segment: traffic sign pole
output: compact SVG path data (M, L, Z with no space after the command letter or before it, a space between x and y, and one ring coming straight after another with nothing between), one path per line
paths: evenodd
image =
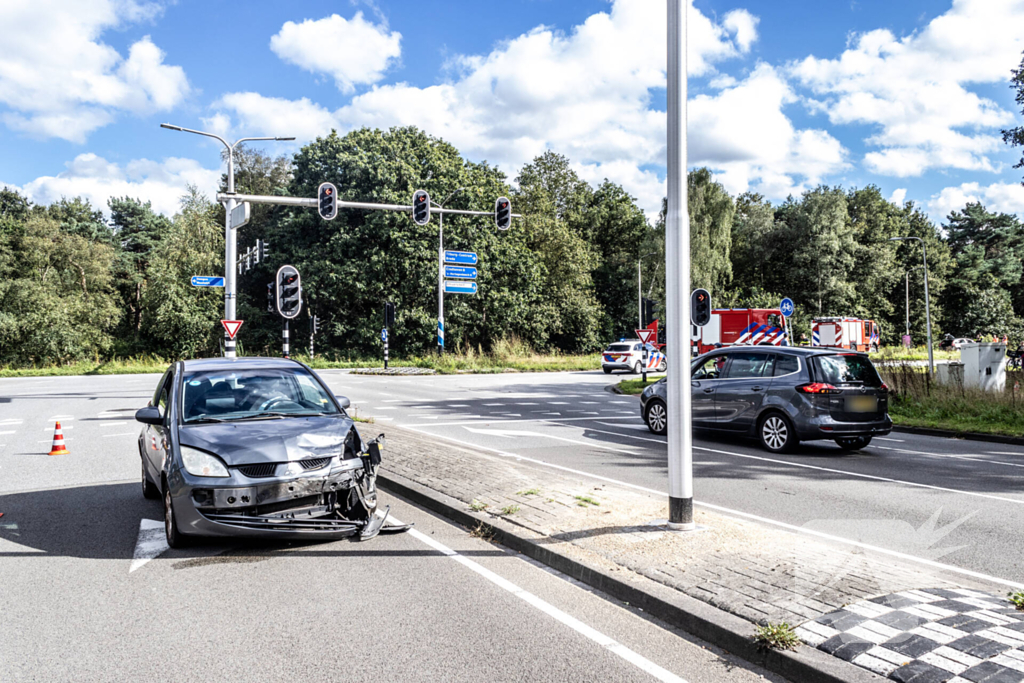
M285 318L283 324L282 345L284 358L289 358L290 351L289 328L289 319Z
M438 351L439 355L443 355L444 351L444 260L443 233L443 213L439 215L439 242L438 283L438 318L437 335Z
M691 428L690 351L686 330L690 322L690 232L687 202L687 151L685 110L687 93L686 70L686 7L689 0L668 0L667 117L667 174L668 196L666 222L666 279L667 353L668 373L667 388L668 426L669 528L693 531L692 433Z

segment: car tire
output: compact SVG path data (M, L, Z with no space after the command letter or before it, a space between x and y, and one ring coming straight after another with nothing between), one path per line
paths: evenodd
M834 439L836 443L843 451L848 451L859 450L865 448L870 444L872 437L868 436L858 436L856 437L847 437Z
M150 481L148 475L147 475L144 461L141 461L141 468L142 492L145 499L155 500L160 498L160 489Z
M758 423L758 437L763 448L774 453L783 453L790 452L796 447L798 440L791 420L780 412L770 412L762 417Z
M657 371L660 372L665 372L667 369L667 361L662 361L659 365Z
M170 548L178 549L188 547L190 541L177 528L176 516L174 513L173 502L169 487L165 487L163 496L164 502L164 522L166 539L167 543Z
M612 368L607 367L603 367L603 372L606 374L611 374L612 370Z
M634 365L632 371L633 374L641 374L642 370L642 368L641 364L638 360Z
M667 407L664 401L660 399L651 399L647 404L644 414L644 420L649 430L653 433L659 435L663 435L667 434Z

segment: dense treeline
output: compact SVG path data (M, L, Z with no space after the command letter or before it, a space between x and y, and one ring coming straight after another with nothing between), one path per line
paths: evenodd
M319 182L334 182L342 199L403 204L421 187L449 208L488 209L498 195L509 195L520 218L504 233L485 217L447 216L444 223L445 248L474 251L480 255L479 295L445 297L448 348L488 348L498 340L517 336L536 348L569 352L592 350L636 327L638 265L642 263L644 295L664 302L664 211L652 224L622 187L608 181L595 188L574 173L569 160L549 151L524 167L513 184L493 165L465 161L454 147L413 128L364 130L316 139L291 158L272 159L250 148L237 152L236 189L241 193L314 196ZM885 343L897 343L904 330L904 275L910 270L910 327L916 343L925 338L921 243L888 241L893 236L917 236L926 243L934 334L1024 334L1024 226L1016 217L969 204L936 227L916 205L890 203L875 186L851 190L822 186L774 206L756 193L732 197L706 168L689 173L693 285L710 289L716 306L776 306L783 295L797 301L796 333L807 333L813 315L853 315L879 320ZM188 277L223 273L223 208L191 189L173 219L154 213L149 204L127 197L109 200L109 219L82 199L66 199L49 206L34 206L13 190L0 190L0 364L48 363L148 353L175 358L219 353L222 290L191 288ZM239 276L238 314L245 322L240 338L245 353L278 353L281 322L266 311L266 286L281 263L294 263L303 274L306 310L292 326L293 348L308 345L308 312L316 313L324 323L316 342L318 353L345 358L378 354L383 301L396 301L398 314L390 345L397 355L422 354L435 348L438 217L421 228L405 214L343 210L333 222L323 222L313 210L255 205L251 222L238 232L240 253L261 237L271 245L271 258Z

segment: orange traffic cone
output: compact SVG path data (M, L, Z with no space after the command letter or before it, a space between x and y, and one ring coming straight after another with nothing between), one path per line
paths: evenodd
M56 424L54 438L52 448L49 454L49 456L70 454L65 445L64 438L59 420Z

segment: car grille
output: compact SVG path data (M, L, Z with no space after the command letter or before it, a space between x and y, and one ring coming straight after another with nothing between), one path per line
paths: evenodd
M247 465L236 468L249 478L264 478L274 476L277 465L274 463L264 463L266 464Z
M328 458L321 458L307 459L299 461L304 470L311 470L320 469L330 462L331 458L327 457Z

